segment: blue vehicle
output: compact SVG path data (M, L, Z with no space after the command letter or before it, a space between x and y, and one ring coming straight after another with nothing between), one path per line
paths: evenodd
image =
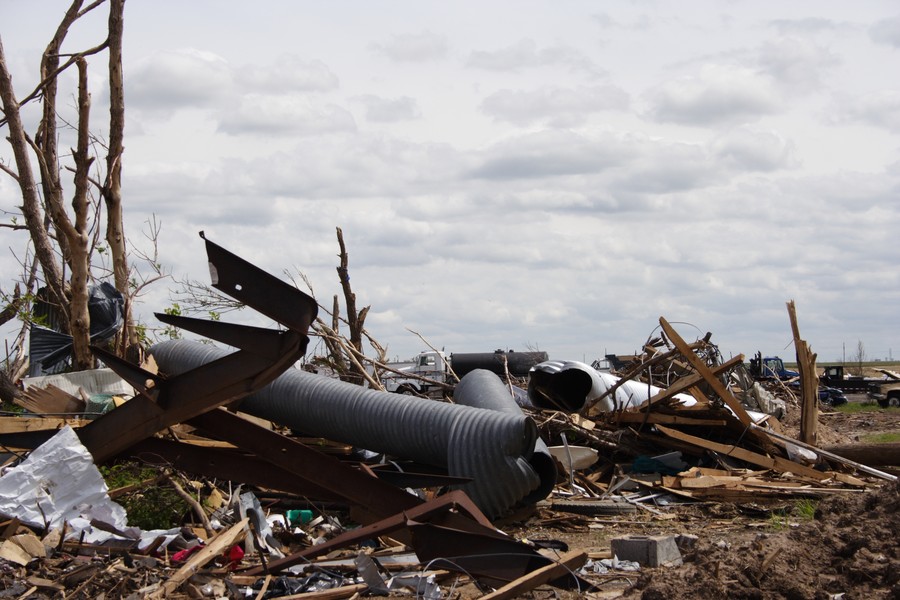
M752 374L758 379L765 379L776 378L782 380L787 380L799 377L799 372L786 369L782 359L778 357L767 357L763 358L759 352L755 357L750 360L750 369Z
M783 361L780 357L762 357L759 352L755 357L751 359L751 371L757 379L777 379L787 382L788 386L799 391L800 386L799 377L799 372L791 370L785 368ZM820 385L818 391L819 401L829 406L835 407L849 402L843 390L827 385Z

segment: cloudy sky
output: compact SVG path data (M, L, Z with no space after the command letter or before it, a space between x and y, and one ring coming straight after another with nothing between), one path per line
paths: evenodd
M900 357L900 6L891 1L635 1L348 2L127 0L125 20L126 146L124 178L127 227L135 248L146 250L146 223L155 216L162 224L160 259L175 276L209 282L200 232L275 274L303 271L326 306L338 291L335 227L343 228L358 303L371 306L368 329L395 357L408 357L425 346L410 330L453 352L540 348L554 358L584 360L638 350L664 315L690 340L710 332L726 357L757 352L793 357L786 301L795 300L802 334L823 361L849 357L861 340L869 358ZM33 89L40 55L68 2L0 0L0 33L20 97ZM104 9L75 26L65 48L71 51L95 45L104 38ZM141 310L145 321L170 303L168 281L151 288ZM94 58L90 75L98 111L105 105L104 63ZM19 201L9 178L0 178L0 206L9 213ZM0 237L7 248L22 247L22 235L3 229ZM16 271L5 257L4 276ZM93 117L102 134L103 112Z

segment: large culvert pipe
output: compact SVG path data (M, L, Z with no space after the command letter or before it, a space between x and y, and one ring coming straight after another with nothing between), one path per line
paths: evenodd
M546 361L532 367L529 375L528 398L533 405L539 408L579 412L617 384L620 378L608 373L599 372L589 365L576 361ZM606 396L597 405L598 411L609 412L639 406L663 388L636 381L626 381L612 394ZM692 396L685 394L676 394L675 398L688 405L693 405L696 401Z
M523 415L522 411L511 394L509 389L495 373L484 369L478 369L470 372L462 378L454 390L453 400L461 405L509 413L515 415ZM535 503L545 498L552 492L557 480L557 471L556 464L544 441L540 437L535 441L534 451L528 460L540 479L540 485L522 500L527 503Z
M363 388L352 384L291 368L265 388L241 401L240 410L310 435L319 436L371 450L447 468L450 475L473 478L471 482L460 486L488 517L495 518L501 516L540 486L541 480L528 461L539 435L535 423L525 415L451 404ZM161 372L168 375L179 374L228 354L225 350L206 344L184 340L172 340L155 345L151 351Z
M548 352L538 351L519 352L498 350L492 353L452 353L450 357L450 363L455 374L460 378L472 371L479 369L485 369L500 375L509 374L515 376L525 376L534 365L548 360Z

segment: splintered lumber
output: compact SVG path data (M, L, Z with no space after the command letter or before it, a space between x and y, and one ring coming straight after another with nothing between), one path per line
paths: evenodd
M616 413L611 416L611 420L621 423L637 423L662 424L704 426L719 426L724 427L728 422L724 419L708 419L688 417L684 416L658 413L648 413L625 411L627 412Z
M181 568L162 584L160 588L147 597L152 600L161 600L171 595L189 578L205 565L228 548L238 542L245 534L245 528L249 522L249 518L245 518L214 538L210 543L201 550L193 554Z
M542 567L523 576L486 595L482 596L482 600L506 600L517 597L543 584L571 573L583 566L587 560L587 553L583 550L575 550L562 555L559 561Z
M732 410L743 425L748 427L752 422L751 418L740 402L726 386L721 382L704 362L693 352L689 346L663 317L659 317L660 324L666 335L688 362L712 389ZM739 355L742 361L743 356Z
M667 388L661 391L649 399L641 408L647 408L675 395L675 394L689 391L705 378L701 373L695 373L686 377L680 379ZM709 370L712 375L717 377L722 373L730 369L743 362L743 355L739 355Z
M793 440L788 437L777 433L767 432L768 435L788 443L792 443L800 447L813 451L833 460L853 467L861 471L889 481L896 481L897 477L888 473L883 472L863 464L855 462L850 459L828 451L805 443L798 440ZM753 429L762 429L754 424Z
M279 600L337 600L354 597L367 590L369 586L364 583L360 584L355 584L314 592L307 592L282 596L278 596Z
M784 473L788 472L820 481L831 478L831 473L821 472L806 466L781 457L772 457L756 453L737 446L714 442L659 425L656 428L665 435L686 443L739 459L752 464Z
M12 416L10 417L0 417L0 433L4 434L13 433L19 433L31 431L56 430L61 429L66 425L77 428L88 422L82 419L70 419L51 417L30 417Z
M812 353L807 342L800 337L794 301L790 300L787 305L793 336L801 387L801 407L800 440L806 443L815 445L817 438L818 406L818 378L815 365L816 354Z
M39 414L79 414L85 411L85 401L53 385L49 385L45 388L35 387L25 391L22 397L14 399L13 402L32 413Z

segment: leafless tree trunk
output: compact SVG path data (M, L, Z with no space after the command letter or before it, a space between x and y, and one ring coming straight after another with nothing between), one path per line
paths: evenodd
M121 191L122 159L124 147L125 110L122 53L124 0L110 0L111 4L108 23L110 102L110 135L107 159L107 179L101 190L107 210L106 240L110 247L115 285L125 298L125 324L120 336L119 349L121 354L137 361L140 357L140 344L132 316L132 296L129 289L129 270L126 243L123 227L124 222Z
M8 139L13 151L16 167L16 171L10 173L18 183L23 199L22 210L24 219L34 244L36 256L41 268L52 300L62 306L65 302L62 271L56 257L53 245L45 224L44 213L41 203L29 153L29 144L13 89L11 76L7 68L7 61L3 50L2 39L0 39L0 99L9 131Z
M864 343L860 340L858 340L855 352L851 357L851 361L854 365L855 375L860 376L864 376L864 364L867 358Z
M89 347L90 323L88 308L88 290L92 280L92 244L100 230L98 201L91 200L90 185L96 185L107 209L106 230L116 288L128 299L123 336L118 348L121 354L139 344L130 310L129 270L124 235L121 187L121 166L124 147L124 105L122 55L124 0L109 0L108 36L99 46L67 56L61 53L62 45L74 23L86 13L104 4L108 0L96 0L84 7L84 0L73 0L42 55L39 86L21 101L17 101L0 40L0 99L5 114L0 126L8 125L8 139L15 157L15 169L3 165L3 170L18 182L23 197L22 212L40 266L47 298L58 310L62 329L73 337L73 360L75 368L91 368L93 360ZM109 49L110 103L109 140L105 177L102 182L90 179L90 171L96 159L91 154L93 138L90 132L90 96L88 90L86 57ZM72 151L72 165L64 168L74 173L71 211L67 208L59 148L57 100L59 75L73 65L78 69L76 147ZM42 116L33 139L26 133L19 108L29 101L41 101ZM35 177L30 154L36 159L40 180Z
M336 228L338 242L340 249L340 263L337 270L342 288L347 309L347 318L350 336L350 342L356 350L362 351L362 333L364 326L365 319L370 307L364 307L361 311L357 312L356 307L356 297L352 290L350 283L348 265L349 261L345 245L341 228Z

